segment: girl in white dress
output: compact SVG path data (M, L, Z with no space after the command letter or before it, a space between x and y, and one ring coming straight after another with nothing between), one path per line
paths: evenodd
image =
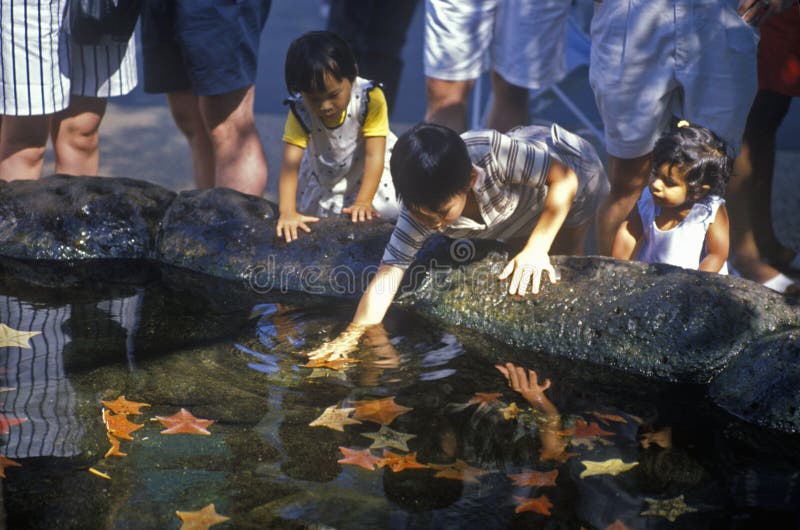
M617 233L612 252L613 257L623 259L634 258L649 263L664 263L697 270L727 274L727 260L729 248L729 220L722 196L732 170L732 162L724 142L708 129L681 121L675 130L661 137L655 145L650 180L630 214Z
M303 35L290 44L286 60L286 84L291 96L287 102L290 106L283 137L285 145L279 184L279 202L280 216L276 228L278 237L285 237L287 242L297 239L298 228L310 233L309 223L331 215L346 214L355 222L372 220L373 216L393 219L397 217L399 210L389 168L389 154L396 139L389 129L386 100L378 84L358 77L355 59L347 43L333 32L313 31Z

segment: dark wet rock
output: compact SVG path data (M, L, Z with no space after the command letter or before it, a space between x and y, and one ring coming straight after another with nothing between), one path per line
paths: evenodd
M226 279L239 280L256 292L286 291L307 292L311 294L354 297L361 292L361 276L367 268L375 269L391 230L390 223L374 223L355 225L345 219L333 219L313 225L313 234L305 234L290 244L276 237L276 207L266 201L225 189L182 192L166 213L159 248L162 263ZM340 286L335 279L341 275ZM353 287L354 280L358 280L358 285Z
M794 329L764 337L759 341L747 347L715 378L710 387L710 395L715 402L730 413L747 421L782 431L800 433L800 330Z
M123 258L128 259L155 259L155 238L163 213L176 194L154 184L130 179L112 179L97 177L74 177L63 175L56 175L36 181L14 181L0 188L0 242L3 256L23 259L58 260Z

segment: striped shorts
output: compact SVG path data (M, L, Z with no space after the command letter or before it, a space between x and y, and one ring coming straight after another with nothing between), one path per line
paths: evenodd
M134 36L126 43L110 41L100 45L72 45L63 25L66 0L33 1L29 0L0 0L0 115L28 116L52 114L68 107L70 94L104 98L125 95L137 85L136 54Z

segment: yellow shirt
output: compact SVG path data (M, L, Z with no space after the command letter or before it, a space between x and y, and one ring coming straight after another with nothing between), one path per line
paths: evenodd
M388 108L384 94L380 87L376 86L369 92L369 98L365 120L361 130L365 137L387 136L389 131ZM294 114L289 110L282 139L285 142L305 149L308 144L308 134ZM330 128L335 128L344 122L347 110L345 108L336 124L330 125Z

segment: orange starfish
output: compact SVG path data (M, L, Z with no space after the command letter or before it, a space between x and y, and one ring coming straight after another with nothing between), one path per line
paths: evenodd
M389 467L394 472L398 472L407 469L420 469L427 468L430 466L417 462L416 457L416 452L410 453L406 455L401 455L393 453L387 450L383 450L383 459L379 464L380 467Z
M192 512L188 512L176 511L176 514L181 518L183 522L180 530L207 530L209 527L229 520L229 517L220 515L216 512L213 502L198 511Z
M137 415L141 414L140 407L149 407L151 404L126 400L124 394L113 401L100 401L104 406L117 414L130 414Z
M520 513L528 511L532 511L547 516L551 516L550 509L554 506L544 494L542 496L534 498L527 498L514 496L514 499L520 504L515 508L515 513Z
M617 519L612 524L608 526L605 530L629 530L627 526Z
M557 450L548 450L543 447L540 452L540 461L554 461L562 463L573 457L578 456L578 453L570 453L566 452L561 448Z
M603 413L596 411L591 411L590 413L599 419L608 422L627 423L627 420L623 417L619 415Z
M479 404L477 410L479 411L489 406L489 405L497 403L498 398L503 394L497 393L482 393L478 392L468 401L468 405L473 404Z
M10 418L0 413L0 434L9 434L11 426L19 424L26 421L26 418Z
M413 410L412 408L399 405L394 402L394 396L377 400L357 401L353 402L355 409L353 416L354 419L366 420L385 425L389 425L398 416Z
M120 440L115 437L109 431L107 434L109 440L111 444L111 448L108 450L104 456L104 458L111 456L116 456L123 457L128 455L120 451Z
M22 465L17 462L2 455L0 455L0 478L5 478L5 468L10 467L22 467Z
M112 414L108 409L103 409L103 419L108 431L112 434L119 438L129 440L133 440L131 433L143 427L143 424L137 424L130 422L124 414Z
M208 435L212 434L205 428L216 422L215 420L199 419L182 407L179 412L169 417L156 416L156 419L161 422L163 426L168 428L160 432L162 434L187 434Z
M604 431L596 422L592 422L588 423L584 420L578 419L575 424L573 435L574 438L582 439L585 438L591 438L599 436L614 436L613 432Z
M483 470L470 466L463 460L457 459L454 463L445 465L431 464L428 467L439 470L433 477L459 480L466 482L479 483L478 477L489 473L489 471Z
M340 446L339 449L345 457L337 461L336 463L353 465L358 466L371 471L375 469L375 466L381 463L382 459L373 455L369 449L359 450L355 450Z
M542 472L533 470L529 471L524 471L518 474L511 474L507 475L513 482L514 486L538 486L536 487L552 486L556 485L555 481L558 476L559 471L556 469L546 472Z
M348 364L361 362L361 360L347 357L334 360L322 359L318 359L310 361L303 366L313 368L326 368L337 371L344 370Z

